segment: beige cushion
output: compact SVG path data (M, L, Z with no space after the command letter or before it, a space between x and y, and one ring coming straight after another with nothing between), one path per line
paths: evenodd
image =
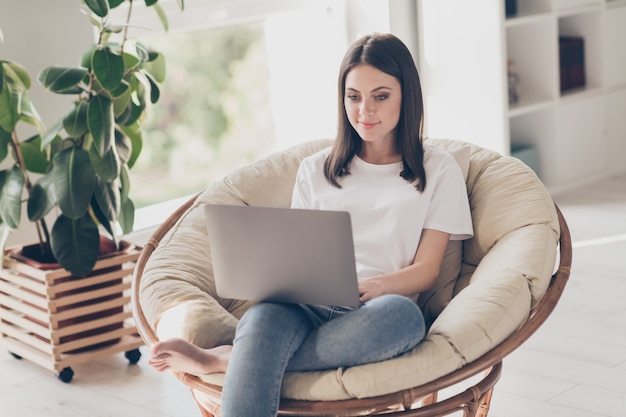
M462 241L450 241L447 246L444 256L441 270L439 275L432 287L419 295L417 302L423 313L428 327L447 305L453 296L456 283L460 273L462 261ZM450 147L446 149L455 159L461 170L464 180L467 182L470 160L471 148L468 144L458 143L459 147Z
M419 385L446 374L477 358L502 341L524 322L531 308L546 290L555 263L558 224L553 203L547 191L533 172L517 159L506 157L473 145L451 140L429 139L429 143L453 153L462 148L471 150L467 185L476 236L462 244L463 263L459 265L459 247L450 249L451 262L446 264L434 291L420 297L420 303L434 321L424 342L412 351L392 360L345 369L317 372L287 374L282 394L286 398L313 400L333 400L380 395ZM201 346L210 347L231 342L237 321L250 304L246 302L221 299L215 293L208 245L201 205L208 202L234 204L289 206L295 174L301 158L328 145L329 141L313 141L279 153L235 172L207 189L164 238L147 263L142 281L141 302L147 317L157 330L160 337L181 336ZM221 384L223 374L201 376L209 382Z

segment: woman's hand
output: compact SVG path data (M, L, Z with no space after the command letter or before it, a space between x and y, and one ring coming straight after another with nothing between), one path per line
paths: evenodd
M415 257L412 264L398 271L371 277L359 281L360 302L364 302L385 294L396 294L410 296L428 290L434 283L440 272L441 266L450 235L434 229L424 229Z
M385 294L385 288L384 281L381 276L377 276L363 280L359 280L358 287L359 288L360 300L362 303L377 297L381 295Z

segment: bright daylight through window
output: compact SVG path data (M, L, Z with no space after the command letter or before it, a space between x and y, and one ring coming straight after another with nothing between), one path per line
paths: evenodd
M163 52L167 62L167 74L158 104L151 109L146 124L142 154L131 173L133 184L132 197L139 208L192 195L236 168L252 162L276 150L283 149L306 140L333 137L336 125L336 76L340 60L347 43L344 17L341 10L333 9L324 2L303 2L306 6L289 6L289 10L256 11L256 15L228 16L233 10L212 11L204 24L187 24L184 19L198 19L198 12L193 10L194 2L190 2L190 6L172 21L169 33L145 32L139 36L143 42ZM151 225L163 219L151 219L151 210L145 208L136 218L136 230Z

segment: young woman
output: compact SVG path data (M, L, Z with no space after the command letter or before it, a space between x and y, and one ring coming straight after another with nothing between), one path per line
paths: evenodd
M153 345L150 365L159 370L171 369L199 374L226 372L222 398L223 417L244 416L276 416L278 408L282 381L285 371L310 371L354 366L389 359L415 348L425 336L425 322L416 301L417 295L431 287L439 273L448 240L470 238L473 232L465 185L459 166L449 154L422 143L423 105L418 72L408 49L397 37L389 34L373 34L357 40L346 53L339 74L339 127L334 145L303 160L298 172L291 207L348 211L351 215L361 303L357 309L334 306L310 306L264 302L252 306L239 321L233 346L222 346L211 349L201 349L181 339L166 340Z

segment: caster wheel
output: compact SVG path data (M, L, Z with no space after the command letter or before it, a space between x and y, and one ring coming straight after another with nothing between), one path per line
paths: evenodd
M65 367L58 375L58 379L65 383L69 383L72 379L74 375L74 371L69 367Z
M22 359L22 356L19 355L11 352L9 352L11 356L13 356L15 359L20 360Z
M133 349L135 350L128 351L125 353L125 357L127 358L130 364L136 364L140 360L141 354L141 353L139 349Z

